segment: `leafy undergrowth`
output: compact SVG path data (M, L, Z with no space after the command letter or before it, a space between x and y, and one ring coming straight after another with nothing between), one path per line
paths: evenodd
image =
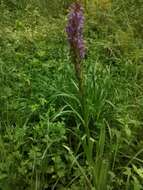
M94 13L94 6L89 5L86 15L85 37L87 49L86 57L84 61L85 93L84 111L81 101L78 89L77 81L74 74L74 68L70 61L68 46L65 33L66 17L62 14L57 17L43 15L37 7L33 10L27 8L21 15L19 10L13 12L1 3L0 42L0 190L55 190L127 190L143 190L143 142L142 138L143 130L143 122L142 118L143 110L143 86L142 82L143 76L143 49L142 44L140 8L139 3L133 2L134 12L137 12L135 19L131 19L133 14L127 9L128 5L117 1L112 6L110 3L105 5L101 0L102 4L97 6ZM87 142L85 125L88 126L90 133L89 141ZM121 20L124 16L125 20Z

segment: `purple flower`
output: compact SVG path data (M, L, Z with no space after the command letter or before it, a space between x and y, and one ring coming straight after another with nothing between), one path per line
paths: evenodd
M81 60L82 59L84 58L85 54L85 47L83 39L83 33L82 35L84 21L83 10L82 6L78 3L73 3L70 8L70 12L68 16L68 24L66 28L66 30L70 47L75 57Z

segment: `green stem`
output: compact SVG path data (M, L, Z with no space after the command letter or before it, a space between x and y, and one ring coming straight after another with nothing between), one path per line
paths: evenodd
M79 91L80 99L82 107L82 111L83 115L84 123L85 132L87 137L87 146L90 150L90 132L88 124L88 113L87 113L88 111L86 109L86 102L87 104L86 99L84 85L84 79L83 70L83 66L80 60L79 59L75 59L74 65L76 74L76 77L78 81Z

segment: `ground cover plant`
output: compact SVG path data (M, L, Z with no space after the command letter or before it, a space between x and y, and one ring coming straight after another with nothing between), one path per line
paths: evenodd
M0 0L0 7L0 190L97 190L143 190L143 184L143 101L143 86L142 82L143 76L143 20L142 16L143 8L141 0L112 1L108 0L84 0L72 5L77 1L52 0L29 0ZM78 25L73 24L74 20ZM72 29L76 32L71 33Z

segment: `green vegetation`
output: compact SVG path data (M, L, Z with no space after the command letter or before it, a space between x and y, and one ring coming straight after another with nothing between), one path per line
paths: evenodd
M113 1L109 0L84 0L83 4L85 8L85 21L84 36L86 43L86 57L83 62L84 70L84 101L81 101L78 84L70 58L65 27L67 23L67 8L73 0L1 0L0 3L0 190L143 190L143 81L143 19L142 15L143 11L142 0L117 0Z

